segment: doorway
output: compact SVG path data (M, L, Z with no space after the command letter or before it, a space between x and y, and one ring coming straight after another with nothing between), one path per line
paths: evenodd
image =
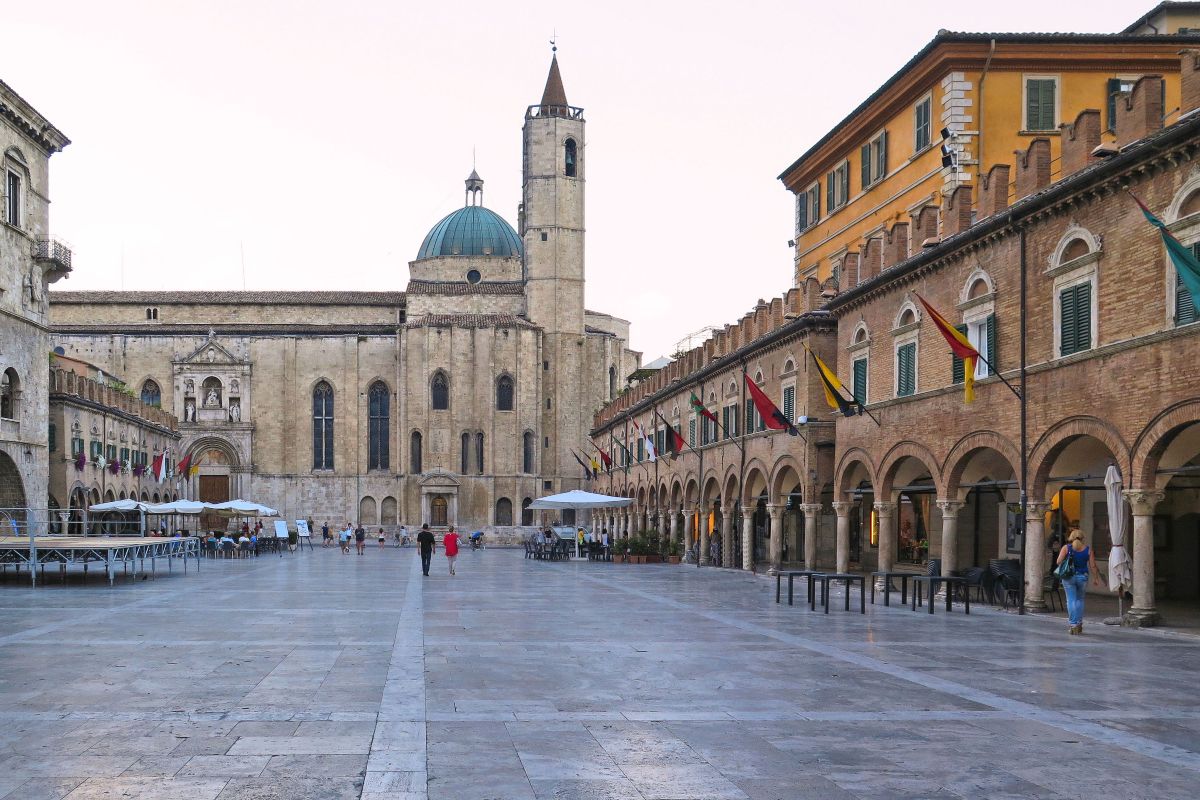
M448 505L445 496L438 495L433 497L430 504L431 512L431 525L434 527L446 527L448 523L447 510Z
M221 503L229 501L229 475L200 475L198 488L200 501L207 503ZM205 511L200 516L200 530L222 530L226 528L227 520L215 512Z

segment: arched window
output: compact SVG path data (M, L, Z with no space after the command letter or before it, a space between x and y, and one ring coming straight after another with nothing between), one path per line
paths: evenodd
M148 379L143 383L140 396L142 403L151 406L159 406L161 403L161 391L159 386L155 381Z
M577 146L574 139L568 138L564 145L564 172L567 177L577 177Z
M393 525L397 524L397 502L394 497L388 496L381 501L380 508L380 523L383 525Z
M512 502L509 498L499 498L496 503L495 522L496 526L512 526L512 515L513 511Z
M377 508L375 499L368 495L360 499L358 521L364 525L373 525L377 524L376 510Z
M431 406L433 410L447 410L449 407L449 388L448 379L445 372L438 370L433 376L431 380Z
M332 387L326 381L320 381L313 390L313 470L331 470L334 465L334 395Z
M410 471L413 473L420 473L423 471L422 466L422 434L418 431L414 430L411 434L410 441Z
M514 386L512 378L506 375L502 375L498 380L496 386L496 409L502 411L513 411L513 398Z
M389 438L389 422L390 394L386 385L381 381L377 381L369 388L369 469L388 469L390 465Z
M469 470L470 436L468 432L461 433L461 450L460 473L465 475Z
M616 372L615 366L610 366L608 373L609 383L609 399L615 398L617 393Z
M0 377L0 418L11 419L17 419L18 403L20 388L20 380L14 368L7 368Z
M522 472L529 474L534 473L534 453L535 441L533 432L526 431L523 436L523 449Z
M476 434L476 463L478 474L484 474L484 448L485 442L484 435L481 431Z
M533 510L529 507L532 503L532 499L527 497L522 500L522 511L521 524L525 526L533 526Z

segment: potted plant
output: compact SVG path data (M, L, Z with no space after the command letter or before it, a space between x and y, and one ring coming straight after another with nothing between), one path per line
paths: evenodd
M668 549L667 562L671 564L679 564L681 561L681 542L669 542Z

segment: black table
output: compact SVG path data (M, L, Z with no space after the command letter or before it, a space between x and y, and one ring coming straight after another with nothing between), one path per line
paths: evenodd
M865 614L865 576L860 574L844 573L819 573L810 577L810 582L819 582L821 586L821 595L825 613L828 614L829 610L830 584L839 580L846 583L845 610L850 611L850 596L853 584L857 582L860 589L860 613ZM810 610L815 610L812 593L810 591Z
M907 584L909 579L918 576L914 573L908 572L884 571L877 571L870 574L872 578L882 578L884 582L883 592L885 601L885 606L890 606L890 602L891 580L898 578L901 582L902 600L901 598L902 605L907 603ZM871 594L872 604L875 604L875 596L876 592L874 579L872 581L872 590Z
M952 610L952 602L955 588L961 586L963 590L964 604L964 612L969 615L970 611L970 599L965 578L954 576L919 576L912 576L913 586L911 609L915 611L922 601L922 587L927 584L929 591L928 614L934 614L934 598L939 584L946 584L946 597L945 604L947 613Z
M797 570L795 571L784 571L776 574L777 582L775 603L779 604L780 600L782 578L786 575L788 583L788 604L793 606L793 595L794 579L798 577L803 578L808 578L808 594L811 605L814 590L813 577L824 573L812 570Z

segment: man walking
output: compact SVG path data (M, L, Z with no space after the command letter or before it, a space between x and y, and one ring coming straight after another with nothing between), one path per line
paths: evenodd
M361 556L365 554L365 549L366 531L360 522L354 531L354 536L357 554Z
M428 523L424 523L421 529L417 536L417 542L419 546L423 575L428 576L435 542L434 536L430 530Z

